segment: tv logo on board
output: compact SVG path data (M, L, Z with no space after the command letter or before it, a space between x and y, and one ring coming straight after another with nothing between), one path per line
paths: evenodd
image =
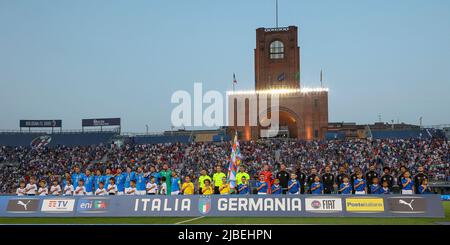
M202 214L206 214L210 212L211 208L211 199L209 198L200 198L199 200L198 207L200 213Z
M322 198L318 197L320 198L306 198L305 201L305 210L309 212L326 213L334 212L338 212L342 211L342 202L341 198Z
M95 213L102 213L107 211L109 206L109 201L106 199L80 199L78 205L77 210L78 212Z
M46 212L71 212L74 210L75 200L76 199L45 199L42 206L41 211Z
M11 213L32 213L37 211L39 206L39 199L12 199L14 200L9 200L7 207L7 211Z

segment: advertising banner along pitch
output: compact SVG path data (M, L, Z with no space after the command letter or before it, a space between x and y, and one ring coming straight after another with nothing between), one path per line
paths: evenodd
M202 216L261 217L444 217L444 210L439 195L399 195L371 196L367 195L361 196L327 195L293 195L261 196L239 195L213 196L166 196L145 195L141 196L92 196L34 197L0 196L0 217L87 217L91 216L108 217L157 217L161 216L192 217Z

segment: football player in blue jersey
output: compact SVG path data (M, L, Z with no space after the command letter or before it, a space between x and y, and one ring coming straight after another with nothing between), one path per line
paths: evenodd
M112 173L110 168L106 168L104 178L105 189L108 190L110 183L111 185L110 180L111 178L115 178L114 177Z
M288 192L289 194L293 194L295 195L299 194L300 186L300 184L297 179L297 175L294 173L292 173L288 182ZM317 175L316 177L318 177Z
M257 183L257 189L258 195L266 195L268 190L268 186L265 180L265 175L261 174L258 182Z
M320 178L319 176L315 176L314 181L311 185L311 194L317 194L315 195L320 194L318 195L322 194L323 188L323 186L321 182L320 183Z
M103 182L103 186L104 186L105 180L104 176L102 175L102 171L99 169L96 170L96 175L94 177L94 186L95 190L99 189L100 187L100 183Z
M118 195L124 195L124 191L125 179L126 179L125 175L122 171L122 169L118 168L116 173L115 176L115 182L117 186L118 191Z
M242 181L238 186L238 194L242 195L246 195L249 194L249 190L248 181L244 175L241 179Z
M94 176L92 176L91 172L89 169L85 170L84 183L84 184L86 191L86 195L93 195L94 181Z
M124 185L125 194L126 192L127 194L131 187L131 181L134 181L135 179L135 172L129 167L127 167L126 169Z
M79 166L75 166L75 170L71 177L72 177L72 183L75 189L77 187L80 179L83 180L84 180L84 174L80 172L80 168Z
M277 177L277 179L274 179L274 183L271 190L271 194L276 195L282 194L282 186L280 185L280 181Z
M401 179L402 189L402 194L406 194L409 195L414 194L414 182L412 178L411 180L411 175L409 171L406 171L403 176L405 176Z
M146 179L144 175L143 169L142 167L138 167L137 172L135 175L136 181L136 194L139 195L146 195Z
M355 178L354 184L355 194L359 195L363 195L367 193L366 190L366 182L363 178L363 176L362 172L358 172L356 175L356 180Z
M347 194L352 194L352 187L349 182L349 178L346 176L343 177L343 182L340 184L339 189L339 193L349 195Z
M372 184L370 186L370 194L382 194L383 192L382 186L379 183L379 179L376 177L375 176L372 180Z

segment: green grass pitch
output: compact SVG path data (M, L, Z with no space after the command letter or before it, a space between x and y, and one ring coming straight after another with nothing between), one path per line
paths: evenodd
M119 218L88 217L78 218L0 218L0 224L317 224L348 225L353 224L376 225L384 224L389 225L407 225L422 224L427 225L437 224L440 222L450 222L450 202L442 202L445 209L445 218L341 218L326 218L322 217L316 218L288 217L200 217L195 218L189 217L141 217Z

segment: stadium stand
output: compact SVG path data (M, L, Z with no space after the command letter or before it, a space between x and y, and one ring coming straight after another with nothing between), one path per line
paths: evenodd
M325 137L327 141L328 140L344 140L345 138L345 132L327 132Z
M399 139L418 138L427 139L432 137L432 135L425 129L421 129L423 130L376 130L378 131L373 130L371 131L373 139Z
M0 133L0 146L12 146L16 147L19 146L26 147L32 145L43 144L52 147L59 145L68 146L80 146L97 145L102 144L109 143L114 136L118 135L118 132L110 131L104 131L102 132L99 131L95 132L64 132L44 133L40 133L8 132L4 132Z
M132 136L131 142L135 143L136 144L152 144L169 143L173 143L177 142L182 143L188 143L192 140L190 136L178 135L172 135L174 136L168 135L138 135L133 137Z

